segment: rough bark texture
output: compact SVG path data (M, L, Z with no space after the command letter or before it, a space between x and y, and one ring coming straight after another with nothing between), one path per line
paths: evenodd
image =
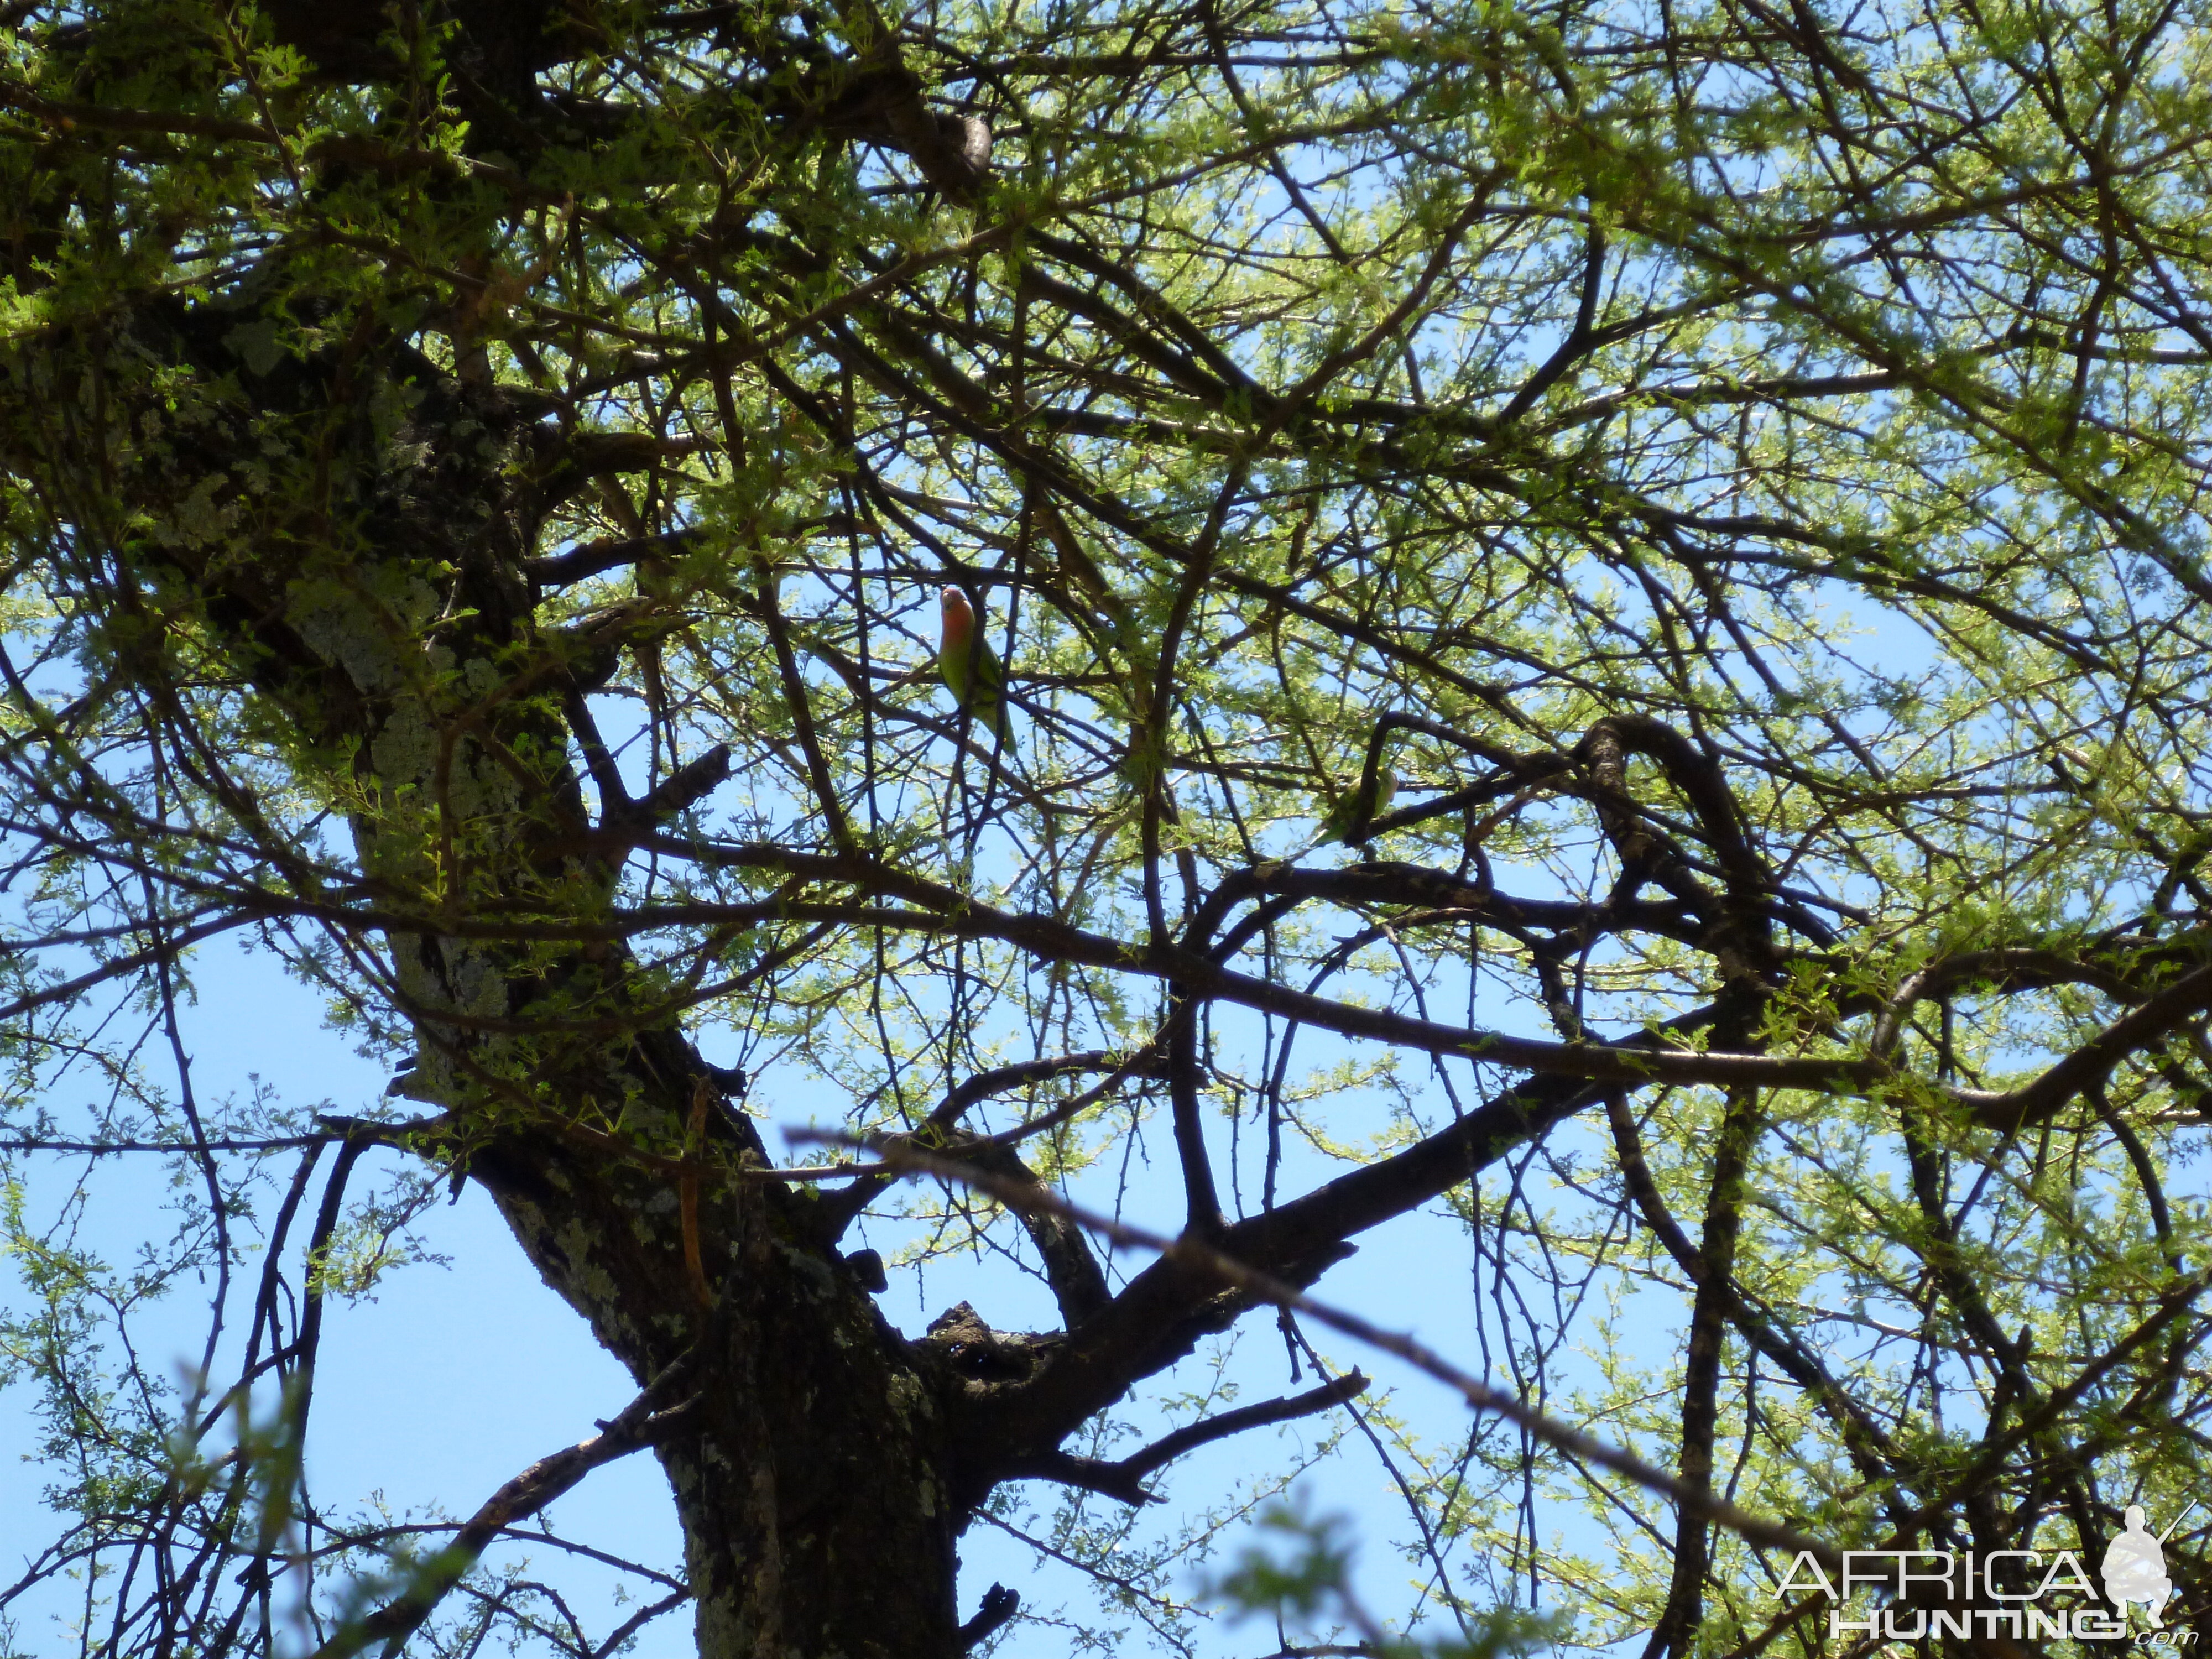
M890 1328L836 1255L806 1240L765 1188L723 1196L708 1259L721 1298L711 1316L690 1306L671 1189L643 1177L618 1178L548 1140L515 1136L478 1155L474 1164L538 1268L640 1376L693 1340L707 1345L704 1395L686 1432L658 1448L684 1524L702 1655L934 1655L954 1650L953 1540L958 1521L947 1494L942 1385Z
M659 1448L684 1526L702 1655L941 1656L954 1647L952 1512L946 1498L940 1382L921 1369L811 1220L811 1198L738 1180L714 1179L696 1222L712 1308L702 1307L686 1263L678 1176L614 1158L562 1129L617 1102L625 1137L722 1172L761 1149L744 1117L714 1112L708 1145L686 1146L690 1102L723 1085L673 1029L645 1027L611 1044L544 1037L520 1068L510 1042L469 1020L529 1024L543 999L560 990L604 994L630 969L622 949L516 962L514 948L433 934L392 939L403 997L417 1010L422 1040L419 1091L450 1107L473 1103L500 1127L466 1156L538 1271L643 1382L695 1344L706 1348L702 1401L685 1431ZM435 466L394 524L453 526L461 544L443 550L457 569L490 568L474 595L479 618L441 667L461 694L442 710L428 696L395 698L365 745L380 810L358 825L365 868L377 873L410 799L434 802L465 843L494 851L477 876L499 893L556 882L603 883L605 872L543 850L586 829L562 733L522 698L485 717L467 690L507 677L472 672L503 650L529 644L527 617L508 608L531 503L502 499L509 445L489 441L450 461L454 434L476 423L450 407L417 434ZM416 562L426 550L419 539L371 556ZM340 638L320 651L338 669L354 655ZM448 380L431 401L459 394ZM509 557L484 560L486 542Z
M957 1648L946 1403L965 1383L935 1346L905 1342L842 1261L812 1194L742 1179L738 1164L766 1161L749 1121L724 1099L732 1085L651 1007L627 950L616 943L542 946L387 921L381 930L395 1000L414 1018L420 1048L404 1091L445 1110L428 1145L487 1187L533 1265L642 1383L698 1346L699 1402L658 1449L682 1518L702 1656L896 1656L940 1659ZM125 586L148 568L165 573L145 609L165 629L205 627L252 690L283 710L303 750L345 759L356 794L350 823L364 888L380 910L428 917L450 894L455 915L554 898L586 917L611 891L608 865L581 849L592 830L559 710L579 671L534 629L520 567L556 477L532 465L533 431L514 412L403 351L380 364L287 362L258 375L225 344L239 318L177 308L142 314L131 331L11 364L18 392L36 388L87 416L45 431L16 422L9 460L37 470L95 526L121 501L154 527L131 551L81 545L87 580ZM246 472L253 457L317 445L328 493L310 503L257 495ZM180 368L215 392L180 422L164 415L149 382ZM696 1239L708 1300L687 1266L681 1188L685 1168L702 1174ZM115 645L154 685L171 678L153 641L115 629ZM599 1018L572 1030L562 1011L587 1005Z

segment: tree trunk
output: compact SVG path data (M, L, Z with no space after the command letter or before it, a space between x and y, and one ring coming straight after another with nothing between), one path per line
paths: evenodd
M737 1166L768 1161L749 1121L718 1102L725 1085L664 1015L619 943L534 951L510 942L400 933L392 937L404 1000L417 1018L416 1095L449 1109L458 1156L492 1194L532 1264L643 1384L687 1352L694 1356L696 1402L659 1450L684 1528L702 1659L947 1659L956 1650L953 1536L939 1374L884 1319L820 1223L814 1194L744 1180ZM593 825L568 761L572 735L548 703L511 692L547 653L512 577L531 541L530 502L502 499L511 448L480 441L496 415L448 406L414 434L436 489L397 515L378 556L419 570L428 550L456 570L474 624L450 631L437 671L388 696L379 684L356 684L374 720L356 836L371 879L418 894L463 887L511 902L562 893L552 912L587 915L607 902L619 856L575 850L632 809L605 799ZM324 619L319 653L336 667L376 659L374 621ZM436 869L416 869L426 848L439 848ZM437 550L434 526L462 541ZM455 398L450 381L428 403Z
M150 306L118 334L57 337L37 361L8 364L17 382L91 418L8 423L8 465L41 477L76 528L67 555L110 614L153 624L113 630L112 650L173 709L213 674L271 703L299 749L301 781L350 821L358 871L301 863L280 873L295 890L347 891L380 920L332 921L359 952L381 934L385 989L414 1026L416 1056L399 1091L439 1109L415 1144L486 1186L534 1266L643 1385L683 1358L691 1402L657 1447L683 1524L703 1659L947 1659L958 1650L948 1410L964 1383L939 1350L901 1338L840 1255L816 1194L743 1176L768 1161L750 1121L727 1103L731 1076L706 1065L677 1028L674 1006L618 937L591 938L592 917L605 915L640 803L604 798L595 821L572 761L593 653L610 659L651 617L618 611L615 628L544 631L522 568L548 500L580 482L532 454L544 434L501 402L396 348L384 365L286 357L256 372L229 348L238 313ZM246 467L289 449L290 477L318 477L319 498L258 487ZM191 393L165 393L149 366L188 369ZM265 809L239 787L227 806L248 820Z
M594 1169L559 1145L521 1135L476 1156L471 1169L493 1194L531 1260L644 1382L650 1368L640 1359L704 1343L694 1407L678 1434L657 1448L683 1523L702 1659L781 1659L785 1656L942 1659L957 1652L954 1539L959 1524L949 1498L942 1383L928 1355L902 1341L836 1253L809 1246L761 1188L726 1195L708 1265L720 1298L711 1316L693 1305L678 1244L664 1236L679 1212L669 1190L629 1171Z

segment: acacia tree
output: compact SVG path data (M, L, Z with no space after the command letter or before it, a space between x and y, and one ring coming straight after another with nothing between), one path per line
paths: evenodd
M1441 1200L1457 1209L1499 1318L1492 1381L1658 1467L1641 1488L1534 1417L1405 1449L1427 1553L1486 1551L1495 1599L1573 1602L1588 1640L1644 1636L1649 1656L1821 1647L1826 1604L1771 1598L1778 1521L1833 1547L2100 1548L2130 1501L2173 1514L2203 1470L2205 1206L2168 1185L2205 1121L2212 980L2204 657L2207 36L2170 0L1659 4L837 5L19 0L3 13L5 751L12 1151L131 1144L181 1164L207 1207L165 1270L216 1267L222 1374L185 1398L107 1392L92 1267L18 1218L26 1285L6 1350L82 1465L64 1539L28 1575L110 1564L88 1651L219 1654L283 1645L270 1606L312 1567L285 1525L349 1176L373 1144L489 1191L529 1260L644 1390L594 1443L525 1474L380 1604L310 1603L325 1653L407 1638L498 1529L611 1455L650 1444L674 1496L702 1655L950 1655L1004 1627L1007 1598L956 1607L955 1540L1012 1481L1130 1503L1174 1453L1258 1419L1341 1405L1357 1376L1110 1461L1070 1444L1266 1298L1202 1250L1307 1287L1379 1223ZM154 1078L121 1012L168 1042L196 945L245 929L284 951L395 1073L390 1114L297 1125ZM1051 1287L1061 1328L1012 1333L964 1304L910 1338L878 1311L855 1219L902 1204L945 1237L1004 1239ZM818 1077L866 1152L796 1173L747 1110L747 1071ZM1125 1195L1194 1249L1115 1273L1048 1192L1105 1193L1155 1140L1159 1170ZM937 589L968 595L1007 670L1003 730L937 686ZM88 1129L40 1093L62 1059L106 1065L116 1091ZM1540 1500L1581 1505L1616 1551L1540 1549ZM1591 1312L1612 1295L1673 1310L1664 1352ZM2201 1602L2200 1521L2167 1542L2178 1611ZM287 1404L264 1442L228 1427L282 1382ZM701 1057L702 1021L742 1034L745 1072Z

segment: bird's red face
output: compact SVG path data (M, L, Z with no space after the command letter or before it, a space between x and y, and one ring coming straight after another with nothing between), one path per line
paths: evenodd
M972 618L972 611L965 594L956 586L948 585L941 589L940 597L942 620L947 629L959 629Z

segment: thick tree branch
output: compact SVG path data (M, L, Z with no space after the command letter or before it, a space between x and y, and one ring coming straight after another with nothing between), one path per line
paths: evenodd
M1144 1477L1200 1446L1259 1427L1326 1411L1360 1395L1370 1386L1370 1379L1357 1370L1305 1393L1233 1409L1178 1429L1139 1452L1114 1462L1075 1456L1057 1450L1010 1464L1004 1471L1005 1479L1036 1478L1097 1492L1134 1506L1159 1500L1142 1483Z
M1013 1206L1048 1202L1088 1230L1121 1243L1152 1250L1165 1261L1213 1280L1251 1302L1287 1308L1406 1361L1460 1394L1473 1408L1503 1416L1547 1444L1668 1498L1685 1511L1735 1532L1750 1542L1796 1553L1804 1552L1825 1565L1840 1570L1841 1555L1830 1546L1772 1519L1751 1513L1547 1415L1458 1369L1416 1340L1383 1328L1351 1312L1319 1302L1291 1283L1254 1269L1209 1243L1187 1237L1167 1237L1076 1206L1036 1189L1026 1189L903 1145L862 1142L915 1171L968 1182Z

